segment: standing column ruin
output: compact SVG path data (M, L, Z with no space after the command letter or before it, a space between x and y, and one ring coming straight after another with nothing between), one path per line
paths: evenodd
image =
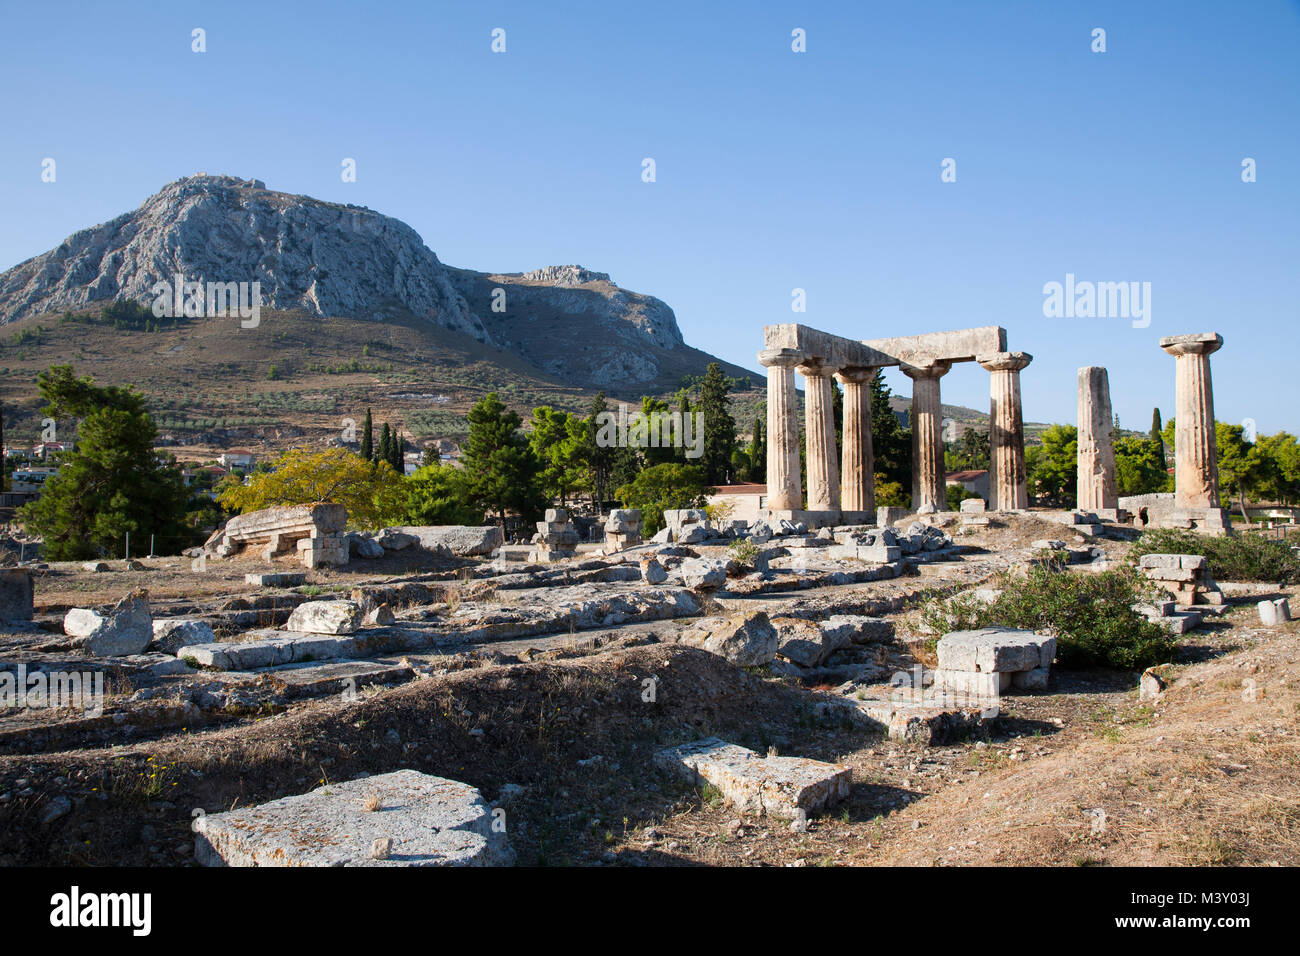
M976 357L979 364L990 373L990 444L989 507L998 511L1026 510L1029 506L1024 443L1023 415L1019 372L1032 362L1032 355L1025 352L999 352Z
M874 458L872 428L870 382L877 372L875 368L847 367L834 376L842 384L844 391L844 411L841 483L841 506L844 512L863 512L870 516L861 520L874 521L875 507L874 482Z
M1161 338L1160 347L1176 359L1175 491L1175 510L1218 510L1220 504L1218 482L1214 408L1209 356L1223 345L1223 338L1214 332Z
M1088 511L1111 510L1118 508L1117 474L1113 440L1113 418L1107 371L1105 367L1091 366L1078 369L1077 491L1077 508Z
M840 511L840 495L833 402L833 390L831 376L838 370L816 360L800 366L798 370L805 378L805 425L808 511Z
M758 362L767 368L768 378L767 400L767 508L774 511L794 511L803 507L798 446L798 424L794 369L809 357L796 349L764 349L758 353Z
M912 509L919 511L932 506L934 510L942 511L947 509L940 389L939 379L951 369L951 363L947 361L934 361L923 364L900 363L900 370L913 381L911 412L912 454Z

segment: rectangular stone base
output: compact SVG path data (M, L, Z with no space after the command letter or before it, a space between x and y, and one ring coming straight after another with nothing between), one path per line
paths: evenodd
M841 512L837 510L829 511L813 511L797 509L765 509L759 512L759 516L770 524L777 521L784 520L799 523L803 523L810 528L832 527L842 523L840 519Z

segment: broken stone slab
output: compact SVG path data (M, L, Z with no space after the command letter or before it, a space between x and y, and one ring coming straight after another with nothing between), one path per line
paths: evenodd
M779 637L776 653L787 660L806 668L816 667L835 652L851 645L849 630L842 627L823 628L818 622L792 617L777 617L769 621Z
M204 548L226 557L249 545L263 545L263 557L269 557L293 549L296 542L304 538L331 538L337 540L347 524L347 510L342 504L322 502L313 504L273 507L237 515L229 520L222 529L211 537Z
M883 692L854 691L846 696L832 697L816 705L815 713L823 719L845 719L884 734L897 742L922 746L939 746L966 739L988 721L998 717L999 709L995 698L972 703L969 699L935 689L919 693L900 687L896 695Z
M28 621L32 619L34 611L34 591L31 571L26 568L0 568L0 621Z
M376 559L384 556L386 550L379 541L373 538L357 537L352 543L351 552L364 559Z
M300 662L277 666L261 672L285 684L290 697L321 696L334 693L354 693L364 686L398 683L409 679L415 674L411 666L364 660L342 660L321 662Z
M196 861L206 866L512 866L516 859L502 826L494 826L494 814L477 789L463 783L410 770L401 770L357 780L323 786L303 795L287 797L254 807L200 816L194 821ZM382 853L373 852L377 843L386 847Z
M459 556L473 556L490 554L504 544L502 529L497 525L480 526L397 526L389 530L414 536L423 550Z
M939 670L971 672L1005 672L1028 671L1040 667L1050 667L1055 656L1056 638L1024 630L1001 627L990 627L981 629L951 632L938 641L938 658Z
M1286 597L1277 599L1260 601L1257 606L1259 616L1262 624L1269 626L1274 626L1291 620L1289 601Z
M280 587L284 588L300 586L306 582L306 572L277 572L264 574L250 573L245 574L245 583L260 587Z
M893 641L896 626L891 621L881 618L863 615L837 614L828 617L820 623L823 629L829 631L837 631L844 634L852 644L882 643Z
M364 612L360 605L352 601L334 600L304 602L294 609L285 626L285 630L309 633L332 635L348 635L356 632L361 626Z
M846 766L797 757L764 756L713 737L656 752L655 760L660 767L685 777L697 786L706 782L717 788L736 810L787 819L793 819L799 809L809 815L824 810L848 796L851 784L851 770Z
M680 569L684 585L693 590L709 590L723 587L726 583L727 578L725 561L715 559L700 558L684 561Z
M641 573L644 580L650 584L663 584L667 579L668 575L666 570L658 560L653 558L649 558L641 563Z
M412 546L418 546L421 540L415 535L395 527L388 527L381 530L371 539L385 551L400 551Z
M98 561L90 561L82 563L81 567L83 571L98 573L108 572L111 569L107 563Z
M149 646L151 650L175 656L178 650L186 646L199 644L216 643L216 637L209 623L205 621L187 618L155 619L152 623L153 639Z
M77 639L82 648L92 656L122 656L142 654L153 640L152 620L148 602L148 592L141 588L128 594L105 615L89 609L74 608L65 615L64 632Z
M723 618L710 618L702 620L681 635L682 642L700 647L741 667L759 666L772 662L779 648L779 632L764 612L734 614Z

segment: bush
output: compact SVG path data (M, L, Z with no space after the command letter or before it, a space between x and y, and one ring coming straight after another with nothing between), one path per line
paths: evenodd
M761 550L755 542L747 538L736 538L729 547L732 556L741 566L752 567Z
M991 626L1003 626L1050 633L1057 637L1057 657L1061 666L1069 668L1104 667L1137 671L1170 660L1178 643L1172 634L1132 609L1134 605L1151 599L1149 586L1132 567L1094 574L1072 574L1035 567L1023 578L1004 573L994 586L1001 589L1001 595L988 605L966 596L945 602L932 600L922 607L922 622L940 633Z
M1210 536L1179 529L1154 529L1145 532L1130 550L1129 557L1136 563L1140 556L1153 553L1195 554L1205 556L1210 566L1210 573L1215 580L1273 582L1284 585L1300 579L1300 560L1285 541L1265 538L1255 533L1243 533L1220 537Z

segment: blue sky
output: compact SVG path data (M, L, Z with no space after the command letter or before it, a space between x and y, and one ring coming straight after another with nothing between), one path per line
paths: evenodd
M1021 377L1028 420L1074 422L1076 368L1105 364L1122 425L1146 429L1154 405L1173 415L1174 362L1156 346L1161 335L1218 330L1227 342L1213 360L1218 418L1300 433L1300 1L1262 0L1245 3L650 3L60 3L9 3L0 44L0 76L8 120L0 147L0 270L57 245L68 234L133 208L168 181L199 171L263 178L270 188L365 205L410 223L445 263L483 270L518 271L574 261L672 305L688 343L754 369L763 324L796 321L860 339L998 323L1008 329L1010 346L1036 355ZM1137 329L1126 318L1046 319L1042 286L1070 273L1082 280L1151 282L1151 326ZM964 364L943 380L944 400L987 409L988 374ZM357 159L357 183L340 181L342 158ZM206 29L207 53L191 53L192 28ZM807 312L791 312L791 289L806 289ZM43 158L57 160L57 182L41 183ZM791 52L793 28L807 31L807 53ZM642 158L656 159L657 182L641 181ZM1257 182L1241 182L1242 158L1256 160ZM941 161L955 159L957 182L941 183ZM491 53L491 32L506 29L506 53ZM1106 29L1106 53L1092 53L1092 30ZM908 394L908 380L890 372L894 389Z

